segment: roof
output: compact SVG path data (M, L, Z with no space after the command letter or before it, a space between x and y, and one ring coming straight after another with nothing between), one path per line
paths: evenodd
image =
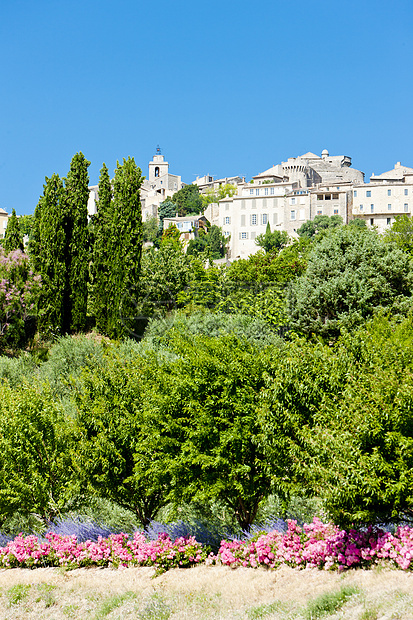
M407 174L413 174L413 168L402 166L400 162L397 162L395 166L392 170L385 172L379 175L371 175L376 179L395 179L400 180Z
M8 215L7 214L7 213L4 209L0 208L0 213Z
M298 157L301 159L321 159L320 156L317 155L311 152L307 152L307 153Z
M186 221L192 221L203 218L206 219L204 215L202 214L197 214L197 215L178 217L180 216L172 217L165 217L164 220L171 221L183 222Z

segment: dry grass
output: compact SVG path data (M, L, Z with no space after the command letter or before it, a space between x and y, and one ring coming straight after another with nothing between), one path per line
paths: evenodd
M381 570L364 571L356 570L342 574L312 570L298 571L284 567L276 571L200 566L189 570L173 570L153 579L154 570L150 568L127 569L118 571L107 569L82 569L66 572L60 569L24 569L0 570L0 619L58 619L70 618L113 619L134 618L141 620L262 619L309 619L319 617L331 619L378 620L402 620L413 619L413 575L399 571ZM325 611L339 589L353 587L357 590L335 611Z

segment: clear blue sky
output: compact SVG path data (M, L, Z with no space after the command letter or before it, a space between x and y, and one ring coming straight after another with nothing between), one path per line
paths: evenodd
M0 207L19 214L32 213L43 190L44 178L56 172L65 177L73 155L81 150L90 161L90 183L96 185L103 161L112 173L118 160L131 155L147 175L147 164L159 143L172 171L188 183L203 174L251 176L287 158L312 151L320 155L322 150L351 156L354 167L366 172L366 178L392 168L396 161L413 166L413 1L351 0L344 2L317 0L216 1L205 2L117 0L72 0L63 3L56 0L1 0L0 5L1 88L0 107Z

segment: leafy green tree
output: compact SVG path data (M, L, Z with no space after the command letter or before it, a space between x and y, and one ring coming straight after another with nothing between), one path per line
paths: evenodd
M400 324L383 316L377 318L351 336L347 335L339 340L335 355L347 369L345 384L322 400L307 436L311 456L308 460L307 478L314 483L314 490L323 500L323 504L335 522L343 525L409 521L413 520L413 417L411 399L413 387L413 324L411 316Z
M201 195L200 195L198 186L193 184L188 184L173 195L172 200L175 205L175 208L179 216L184 216L192 214L198 214L202 212L204 207Z
M25 345L30 338L34 336L35 326L34 317L36 310L40 289L40 276L34 274L30 267L28 256L17 250L11 251L6 255L4 250L0 247L0 351L7 349L15 350Z
M348 222L348 226L353 227L353 226L359 228L366 229L367 225L365 220L360 218L354 218Z
M15 209L13 209L11 215L8 220L3 246L6 252L10 252L17 249L23 251L23 243L22 234L20 230L19 223L18 219L16 215Z
M89 194L88 185L89 179L87 169L90 164L81 152L74 155L65 184L66 200L66 241L67 245L66 258L67 280L68 292L65 303L69 306L67 310L70 317L70 321L65 331L77 332L86 330L87 320L87 305L89 262L88 217L87 205Z
M384 236L387 241L391 242L404 251L413 256L413 220L408 214L397 215L394 222L390 229L386 230Z
M222 229L216 225L212 225L206 233L201 229L199 232L199 236L189 242L187 250L188 254L195 256L203 252L207 252L209 259L219 259L225 256L227 240L222 233Z
M76 423L78 440L74 461L81 489L109 498L121 506L133 511L144 527L155 517L158 509L166 503L171 480L165 463L162 458L163 448L161 438L152 451L146 442L145 429L152 424L146 409L151 413L150 401L147 395L151 390L151 384L158 368L156 360L141 358L127 362L115 354L107 356L107 364L97 372L90 370L84 374L82 389L78 392L77 405L78 414Z
M26 236L30 237L31 229L33 225L34 215L23 215L18 218L20 231L23 236L28 235Z
M221 200L227 197L231 197L237 193L237 187L231 184L225 184L216 189L210 189L200 196L203 202L204 208L208 206L208 204L217 203Z
M412 278L409 262L409 256L382 239L375 230L344 226L332 231L314 245L308 259L308 265L305 273L293 283L291 298L291 326L297 331L305 335L318 334L327 338L336 338L342 329L350 329L358 325L380 308L387 308L394 312L404 312L410 307Z
M98 330L103 334L108 334L108 309L114 304L113 279L111 275L111 261L119 241L114 232L114 217L112 197L112 188L107 166L103 164L100 174L98 193L98 199L96 204L97 212L93 220L94 226L94 240L92 252L92 262L91 269L93 310Z
M158 209L159 229L159 233L162 234L164 227L163 222L164 218L171 218L176 217L177 207L174 202L169 199L167 199L160 204Z
M70 498L72 477L70 462L70 452L72 437L70 420L65 420L47 389L40 390L28 385L13 390L4 381L0 386L0 422L2 430L0 437L0 521L17 511L26 515L35 515L46 524L60 515Z
M157 238L158 226L158 222L156 216L149 218L143 222L143 242L150 242L154 243Z
M337 215L330 216L324 215L316 215L313 220L310 220L304 223L297 231L298 235L301 237L313 238L314 236L323 231L342 225L343 223L341 216Z
M288 234L284 231L278 231L278 230L271 232L270 225L268 221L265 234L261 234L257 236L255 241L257 245L263 248L266 252L279 251L288 244L289 240Z
M123 159L123 165L117 164L113 186L113 226L114 234L119 241L113 249L110 265L110 276L109 285L113 293L113 304L108 310L107 334L111 337L117 338L136 333L135 317L136 313L136 289L139 279L142 249L142 224L140 194L140 190L143 180L141 169L137 167L134 158Z

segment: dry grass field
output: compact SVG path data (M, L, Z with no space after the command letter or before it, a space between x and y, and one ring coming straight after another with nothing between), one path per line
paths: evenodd
M413 619L413 574L395 570L375 569L371 571L355 570L342 574L320 571L315 569L300 571L283 567L275 571L201 566L185 570L175 569L153 579L154 568L141 568L120 570L100 569L80 569L69 571L53 568L0 570L0 619L7 619L114 619L163 620L240 619L255 620L262 619L311 619L398 620Z

